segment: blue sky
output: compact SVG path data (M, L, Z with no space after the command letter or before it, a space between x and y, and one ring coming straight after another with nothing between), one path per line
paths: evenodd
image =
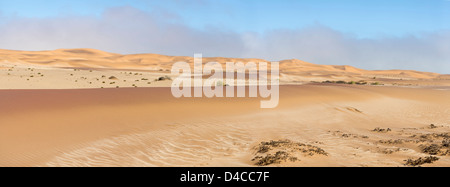
M26 50L49 50L59 48L94 48L121 53L155 53L192 56L195 52L203 52L205 56L253 57L277 60L296 58L320 64L346 64L369 69L412 69L450 73L450 0L288 0L126 0L0 0L0 48Z
M364 0L253 0L134 0L0 0L0 12L5 16L14 16L39 18L78 15L90 16L91 15L100 16L106 9L121 6L131 6L147 12L162 11L172 14L180 21L194 28L201 29L212 27L239 32L251 31L256 32L262 32L273 29L299 29L317 23L323 24L339 31L353 33L360 37L376 37L386 35L402 36L403 35L418 34L425 31L434 31L444 29L450 29L450 0L380 0L374 1Z

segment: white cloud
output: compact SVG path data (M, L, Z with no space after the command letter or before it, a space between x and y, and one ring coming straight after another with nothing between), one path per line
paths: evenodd
M0 21L0 48L26 50L50 50L60 48L92 48L121 53L157 53L171 55L191 56L197 52L202 52L206 56L245 57L265 58L271 60L278 60L295 58L322 64L342 64L371 69L412 69L445 73L450 73L450 31L443 31L432 33L425 33L420 36L397 37L372 39L359 39L353 35L339 32L325 26L315 25L300 30L278 30L268 31L263 34L251 33L237 33L216 28L211 28L204 30L197 30L182 24L182 20L175 14L161 10L149 13L130 7L109 8L101 17L77 16L54 18L10 18L4 22Z
M420 36L395 37L372 39L360 39L352 35L342 33L320 25L316 25L305 29L297 30L281 30L268 33L260 39L264 42L262 49L255 50L265 58L273 59L292 58L297 58L316 63L325 64L345 64L363 68L374 69L412 69L445 73L450 73L450 31L444 31L433 33L425 33Z

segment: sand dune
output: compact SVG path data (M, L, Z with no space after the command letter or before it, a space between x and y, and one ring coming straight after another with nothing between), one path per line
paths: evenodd
M172 56L167 56L155 54L141 54L123 55L91 49L60 49L52 51L22 51L0 50L0 89L64 89L87 88L112 88L135 87L167 87L171 85L171 81L157 81L160 77L171 76L170 70L175 62L188 62L193 66L194 57ZM327 65L319 65L294 59L280 61L280 84L296 85L310 83L343 81L351 83L362 82L369 84L399 86L450 86L450 79L448 75L442 75L434 73L404 70L384 70L370 71L349 66ZM225 62L267 62L262 59L217 58L203 58L203 63L212 62L219 62L225 67ZM113 77L115 79L107 79Z
M0 91L1 114L0 139L0 166L255 166L253 159L257 154L255 148L260 142L286 139L318 147L326 151L327 155L295 155L299 159L295 162L283 161L272 166L403 166L408 158L415 159L426 155L419 146L427 142L393 145L378 143L382 140L409 139L411 135L449 132L450 91L425 89L323 85L304 85L302 86L282 86L280 104L279 108L268 110L259 109L259 98L176 99L171 96L169 88L109 89L77 90L20 90ZM449 166L450 162L448 157L442 156L440 160L428 166ZM383 133L372 132L377 127L393 129L393 132ZM424 128L433 123L440 128L434 129Z
M152 70L171 70L171 65L175 62L181 61L193 63L193 57L173 56L169 56L154 54L142 54L124 55L105 52L93 49L61 49L52 51L39 51L35 52L25 51L0 50L0 61L23 63L42 66L61 67L90 68L102 68ZM280 71L287 74L295 74L307 72L320 72L324 74L338 73L342 73L350 75L378 75L426 79L435 78L440 75L435 73L401 70L379 71L369 71L349 66L321 65L314 64L295 59L293 60L284 60L280 61ZM236 58L228 58L215 57L211 58L204 58L203 62L217 62L224 64L227 62L268 62L267 60L250 58L246 59Z
M295 59L280 61L280 105L274 109L260 109L260 98L174 98L170 91L170 70L173 63L178 61L193 62L193 58L147 54L122 55L91 49L60 49L52 51L22 51L0 50L0 166L418 166L450 166L450 150L448 146L450 139L450 75L404 70L388 70L370 71L348 66L314 64ZM218 58L203 58L204 63L214 61L223 64L227 62L262 62L262 59Z

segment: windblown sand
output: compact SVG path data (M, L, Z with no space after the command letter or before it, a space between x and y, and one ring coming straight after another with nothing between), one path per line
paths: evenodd
M280 63L281 72L280 103L276 109L259 109L261 98L173 98L169 88L171 81L154 80L166 75L171 60L193 60L188 57L172 57L153 55L137 55L127 56L83 49L36 52L1 51L0 86L0 166L412 166L450 166L450 153L448 142L450 138L450 83L448 75L410 71L368 71L346 66L324 66L293 60ZM320 83L327 80L334 81L367 81L368 85ZM384 85L369 85L373 81Z
M428 155L421 151L419 143L383 144L379 140L413 139L412 134L450 133L450 91L412 88L393 88L365 86L307 85L300 86L282 86L280 105L275 109L259 109L259 98L211 99L174 99L170 93L170 88L142 88L75 90L0 90L0 117L2 121L0 128L0 166L255 166L253 159L257 153L256 147L260 142L286 139L319 147L329 155L299 155L296 162L282 161L272 166L403 166L406 159L422 157ZM441 156L439 160L428 166L450 166L449 156ZM373 132L376 127L393 129L388 132ZM438 128L428 129L429 124L435 124Z

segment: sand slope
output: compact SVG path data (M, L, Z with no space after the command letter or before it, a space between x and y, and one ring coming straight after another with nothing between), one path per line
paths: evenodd
M280 60L280 105L274 109L260 109L260 98L174 98L170 92L171 80L162 78L170 77L170 70L174 62L183 61L192 63L194 58L146 54L122 55L91 49L60 49L52 51L22 51L0 50L0 166L400 166L419 164L423 166L450 166L450 116L450 76L433 73L402 70L390 70L370 71L349 66L319 65L297 60ZM263 59L204 58L203 63L214 61L223 64L227 62L261 62ZM432 163L424 164L427 159Z
M170 71L174 62L188 62L193 67L193 57L173 56L167 56L155 54L143 54L123 55L92 49L61 49L52 51L22 51L0 50L0 89L64 89L87 88L114 88L147 87L167 87L171 86L171 81L157 81L161 77L167 77L175 78ZM292 85L332 81L361 82L368 84L415 87L420 86L430 86L435 87L450 86L450 80L449 75L442 75L434 73L403 70L386 70L372 71L360 69L350 66L324 65L314 64L295 59L280 61L280 83ZM203 58L203 63L218 62L223 65L225 71L225 62L253 62L258 63L267 61L260 59L247 59L214 57L216 58Z
M193 57L173 56L169 56L154 54L142 54L124 55L105 52L93 49L60 49L52 51L39 51L35 52L25 51L0 50L0 61L19 63L25 63L31 65L58 67L95 68L133 69L146 70L170 70L173 63L180 61L193 63ZM401 70L379 71L368 71L349 66L318 65L294 59L295 60L284 60L280 61L280 72L288 74L315 73L320 73L329 75L335 73L335 74L356 75L386 76L410 78L422 78L426 79L439 77L439 74L435 73ZM204 58L203 62L217 62L224 64L227 62L269 62L262 59L255 59L225 58L216 57L212 58Z
M304 85L302 86L282 86L280 104L279 108L267 110L259 109L259 98L176 99L172 97L168 88L93 89L89 90L21 90L0 91L0 120L0 166L255 166L253 159L258 154L255 148L260 142L286 139L318 147L327 152L328 156L295 154L298 160L294 162L286 161L268 166L403 166L407 158L415 159L428 155L422 152L420 146L428 142L393 144L384 144L379 142L399 139L410 140L412 135L450 132L450 91L442 90L384 87L320 85ZM422 166L450 166L449 156L440 156L440 161ZM393 129L391 132L381 133L371 131L376 127ZM439 127L432 129L426 128L432 123Z

